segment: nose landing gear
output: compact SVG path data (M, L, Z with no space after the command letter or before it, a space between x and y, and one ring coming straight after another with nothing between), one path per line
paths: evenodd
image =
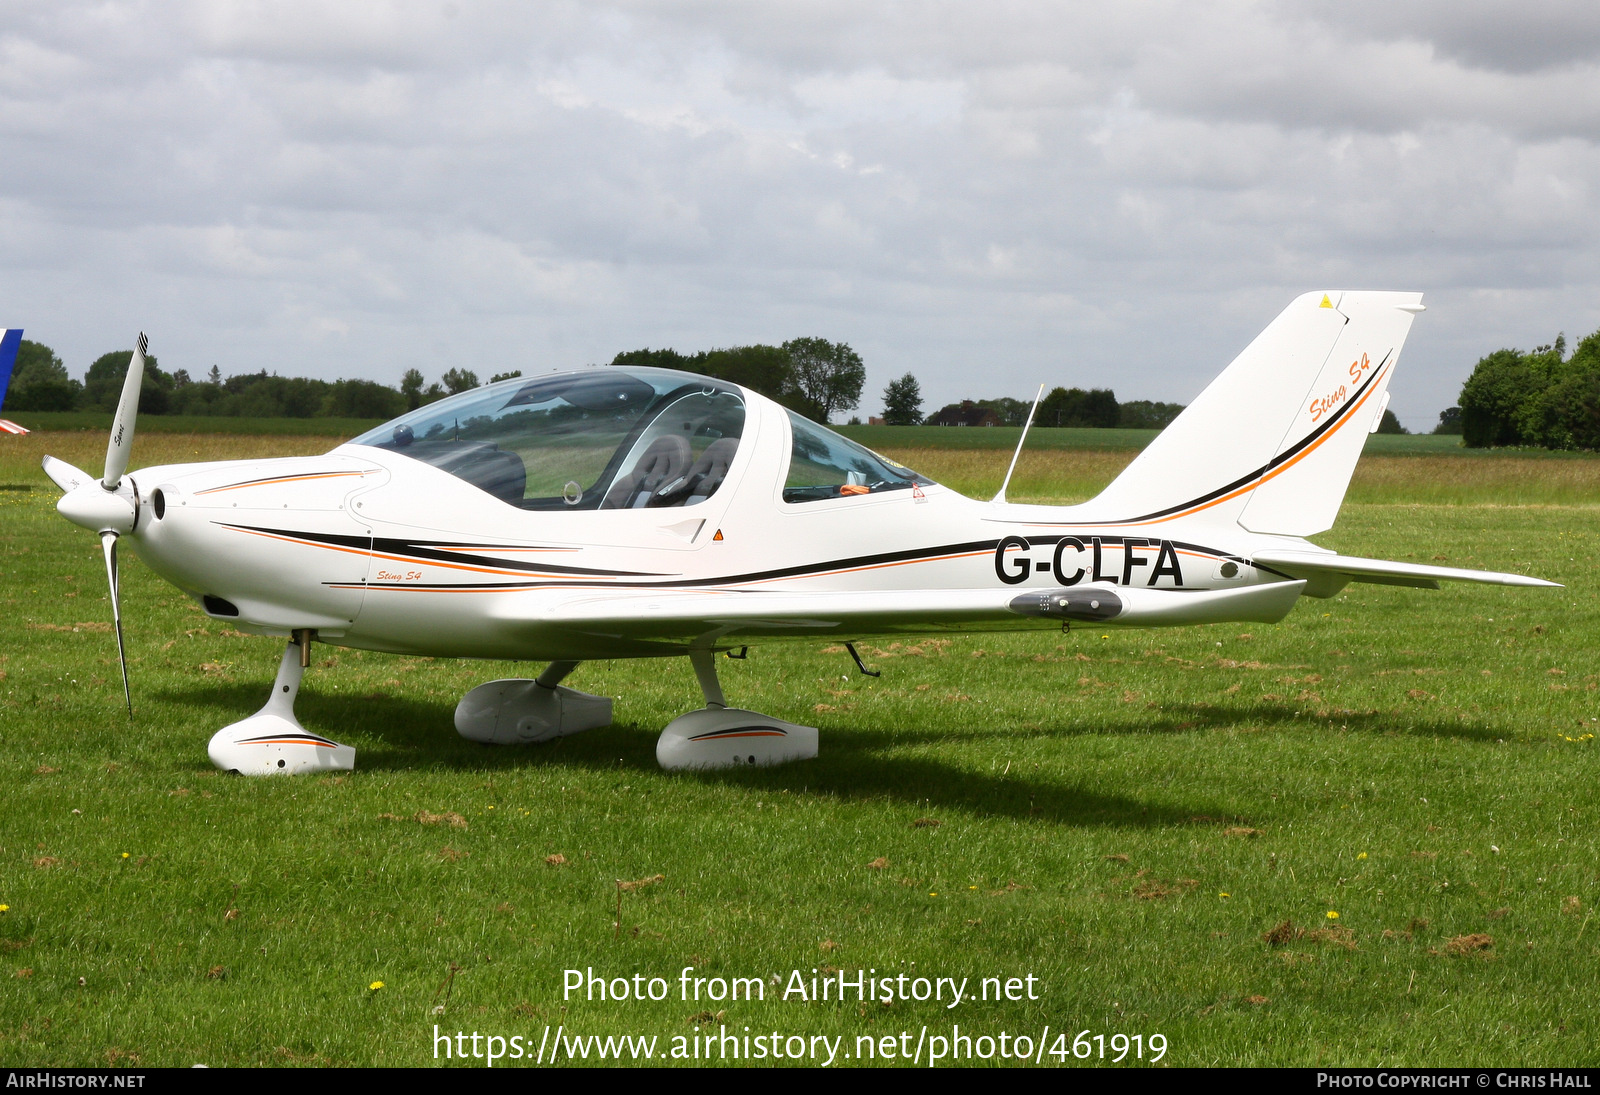
M297 774L321 771L348 771L354 768L355 749L304 730L294 715L294 703L309 656L310 631L298 631L286 646L269 700L256 714L218 730L208 744L208 756L219 769L245 775Z

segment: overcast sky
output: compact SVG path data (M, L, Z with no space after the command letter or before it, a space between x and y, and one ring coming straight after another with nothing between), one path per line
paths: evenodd
M647 3L95 2L0 0L0 321L58 349L75 375L144 328L163 367L397 380L406 368L536 372L584 365L642 345L694 349L812 335L851 343L869 367L861 414L878 413L885 383L911 370L932 408L959 397L1030 396L1038 383L1112 387L1120 398L1188 401L1297 293L1328 288L1418 289L1426 298L1394 385L1393 407L1411 429L1429 429L1483 352L1580 337L1600 327L1600 6L1587 2L1022 3L726 2Z

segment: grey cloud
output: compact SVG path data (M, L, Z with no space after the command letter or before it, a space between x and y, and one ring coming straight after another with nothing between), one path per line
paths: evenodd
M1448 401L1478 353L1600 326L1596 240L1599 19L1576 7L1451 21L1447 6L1299 6L854 4L762 4L15 4L0 15L0 301L79 368L144 325L156 333L164 363L396 378L405 367L540 368L596 361L636 345L704 346L815 333L850 341L867 356L871 390L911 368L932 400L1031 391L1036 382L1112 384L1126 398L1187 399L1295 294L1320 285L1422 289L1431 295L1396 384L1395 408L1417 427Z

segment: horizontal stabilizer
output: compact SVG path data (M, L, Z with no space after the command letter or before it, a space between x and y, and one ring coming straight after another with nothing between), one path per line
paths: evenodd
M1460 581L1510 586L1560 588L1560 584L1522 575L1343 556L1331 553L1288 550L1267 550L1254 553L1252 562L1289 576L1311 580L1307 590L1308 595L1330 595L1348 581L1436 588L1439 581ZM1321 593L1330 579L1334 583L1329 593Z

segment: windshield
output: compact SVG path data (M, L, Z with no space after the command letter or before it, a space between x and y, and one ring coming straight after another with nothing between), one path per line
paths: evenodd
M652 508L693 505L709 497L722 484L742 434L746 408L737 387L715 380L665 370L604 367L529 380L518 378L466 392L423 407L354 439L351 443L394 451L436 466L512 505L527 509L597 509Z
M796 503L870 494L930 485L933 481L838 434L789 411L793 439L789 469L782 494L784 502Z

